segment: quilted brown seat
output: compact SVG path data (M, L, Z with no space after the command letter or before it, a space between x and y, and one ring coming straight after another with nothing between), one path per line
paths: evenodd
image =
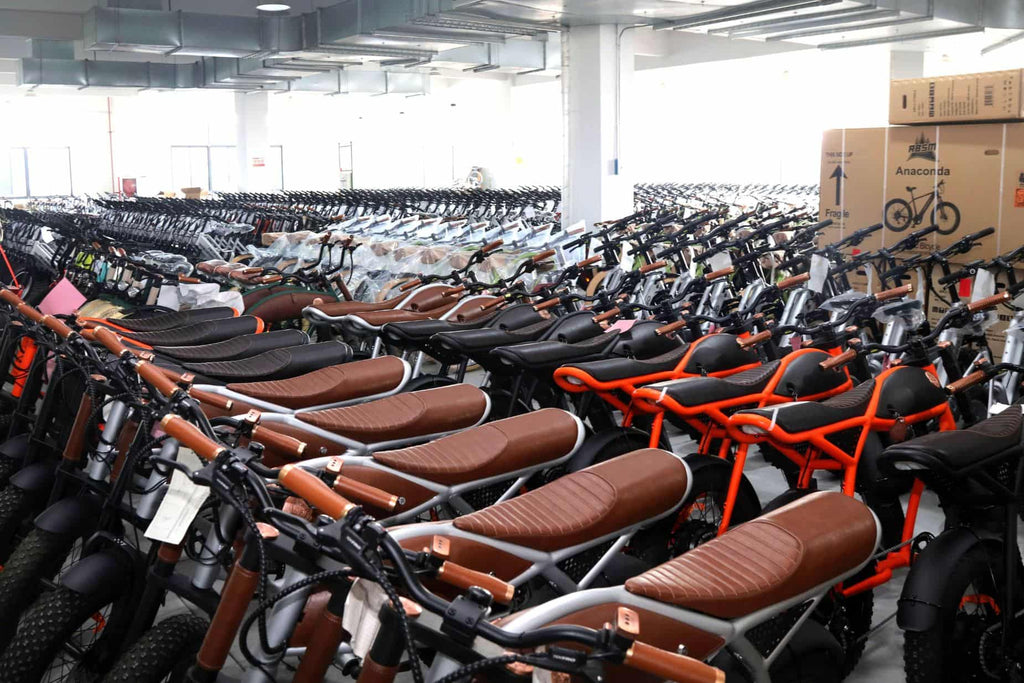
M477 387L465 383L427 390L400 394L357 405L301 413L296 416L307 423L363 443L376 443L440 433L473 426L486 417L489 407L487 396Z
M408 296L404 293L400 295L381 302L346 301L334 302L325 302L311 307L320 311L327 316L338 317L362 312L392 309Z
M374 460L402 472L442 484L453 485L508 473L555 460L572 453L580 439L582 428L577 420L565 411L553 407L527 414L513 417L483 425L424 444L398 450L374 453Z
M389 323L403 322L437 318L451 310L456 305L457 301L453 301L447 305L427 310L397 309L378 311L371 311L363 313L353 314L353 317L358 317L368 325L376 327Z
M377 358L330 366L292 378L283 380L227 384L230 390L277 405L294 409L329 404L387 392L398 388L406 374L406 363L394 356L384 356Z
M668 512L681 502L686 493L688 480L686 466L673 454L657 449L641 449L568 475L518 497L456 519L453 524L458 529L544 551L568 548L615 532L631 525Z
M625 587L629 592L723 618L737 618L801 594L850 572L867 562L875 551L878 538L878 523L869 508L855 499L836 492L820 492L808 496L740 526L672 560L627 581Z

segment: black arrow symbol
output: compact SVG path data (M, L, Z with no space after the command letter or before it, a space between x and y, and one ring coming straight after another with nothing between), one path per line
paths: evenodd
M830 177L831 178L835 179L836 186L835 205L838 206L841 204L841 186L843 179L848 178L844 171L841 164L837 165Z

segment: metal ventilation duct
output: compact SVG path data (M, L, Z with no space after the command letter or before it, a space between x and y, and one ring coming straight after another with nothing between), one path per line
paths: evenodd
M87 50L103 50L217 57L254 57L301 50L303 46L303 19L299 16L281 16L265 14L258 17L230 16L189 12L96 7L86 13L84 21L84 45Z
M78 88L101 87L143 89L172 89L197 87L194 65L161 64L140 62L102 61L86 61L69 59L25 58L20 61L20 84L24 86L50 86L54 85L73 86Z

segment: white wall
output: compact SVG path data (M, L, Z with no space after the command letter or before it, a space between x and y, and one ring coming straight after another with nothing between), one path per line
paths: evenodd
M634 170L638 181L717 181L783 183L817 183L821 132L829 128L883 126L887 119L889 60L887 49L865 48L836 51L810 51L636 72L634 78L635 100L622 105L633 107Z
M559 184L561 172L560 90L557 82L515 86L504 80L434 78L428 95L409 97L401 95L327 97L304 93L270 96L270 142L285 147L285 181L288 188L336 188L338 179L338 144L353 143L353 174L356 187L446 186L464 177L474 165L483 167L492 186L513 186L523 184Z

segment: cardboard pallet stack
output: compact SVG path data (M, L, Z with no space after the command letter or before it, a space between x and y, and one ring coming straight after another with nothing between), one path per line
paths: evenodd
M831 241L851 231L882 222L886 226L859 247L868 250L895 243L913 231L937 223L942 229L922 251L948 246L967 234L992 226L997 232L973 250L967 260L987 259L1023 244L1024 228L1024 69L962 76L893 81L891 85L889 128L831 130L824 132L821 159L820 218L833 218L834 226L825 237ZM1006 324L1002 321L990 330L990 342L998 353ZM928 317L936 320L946 309L933 296ZM962 283L961 294L968 297L970 283ZM1009 321L1006 310L999 315Z

